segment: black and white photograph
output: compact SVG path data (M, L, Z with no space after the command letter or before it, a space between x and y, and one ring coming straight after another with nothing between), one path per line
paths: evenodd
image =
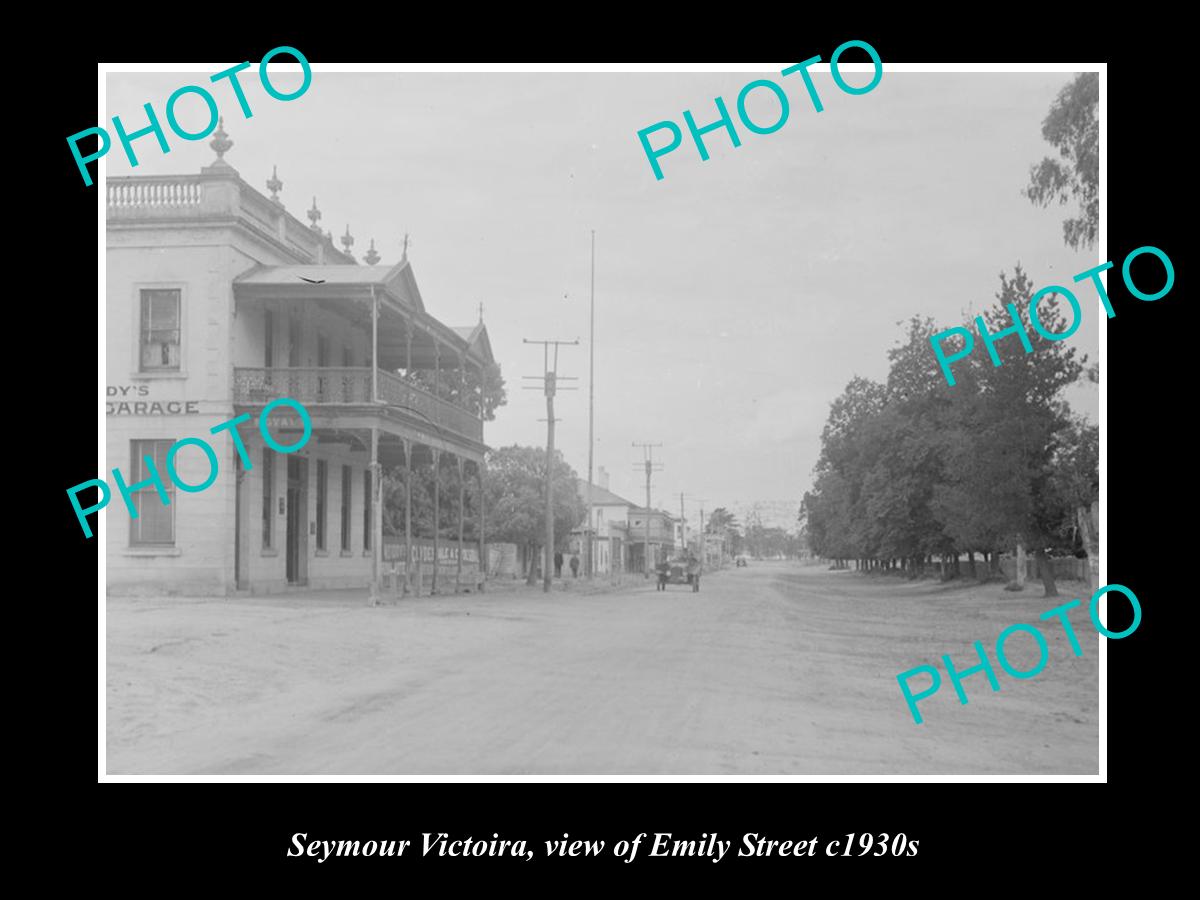
M769 68L676 65L340 65L282 54L228 76L213 67L109 64L101 73L103 130L71 145L102 209L99 375L104 405L97 471L70 495L69 519L99 549L101 776L132 779L1000 779L1030 776L1105 781L1104 680L1110 644L1138 638L1138 590L1106 582L1104 329L1122 323L1117 289L1149 302L1169 292L1176 267L1148 227L1143 246L1105 245L1104 65L893 65L859 40Z

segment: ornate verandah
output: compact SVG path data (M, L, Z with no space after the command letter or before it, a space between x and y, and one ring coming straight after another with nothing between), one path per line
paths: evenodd
M401 468L406 492L403 564L391 567L402 572L407 592L420 592L424 578L413 574L426 568L415 564L414 549L422 539L413 532L411 493L414 469L423 459L431 464L435 524L440 519L442 499L438 471L448 463L459 468L455 591L463 584L466 475L472 468L479 498L475 525L480 560L484 556L485 514L482 503L484 380L494 361L483 322L467 328L450 328L426 313L407 260L392 267L324 266L259 267L241 276L233 286L238 307L283 313L292 321L306 311L328 331L332 320L342 330L368 335L369 366L292 366L235 367L235 407L253 412L284 396L301 402L312 416L314 434L340 440L339 435L355 434L369 452L373 494L372 597L378 597L386 546L383 531L383 474ZM435 594L444 588L449 574L437 564L431 567L428 589ZM436 527L432 536L433 560L442 558L442 532ZM290 345L303 344L302 335L293 338ZM295 354L289 354L289 364L300 361Z

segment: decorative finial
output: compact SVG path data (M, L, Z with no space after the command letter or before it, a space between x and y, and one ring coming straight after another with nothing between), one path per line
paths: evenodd
M354 239L350 233L349 225L347 223L345 234L339 239L344 248L344 252L348 255L351 255L351 248L354 243Z
M373 266L379 262L381 257L377 252L374 246L373 237L370 242L370 246L368 252L364 255L364 259L367 264Z
M483 322L483 314L484 306L481 301L478 305L479 319L479 323L482 324Z
M311 228L319 234L321 234L321 230L317 224L321 217L321 213L317 207L317 203L314 195L312 208L307 212L307 216L310 220L311 224Z
M272 192L272 201L278 205L283 205L278 196L279 191L283 188L283 183L277 178L277 166L273 165L272 177L266 183L267 188Z
M215 131L213 139L209 142L209 146L213 149L217 156L217 162L213 165L229 165L223 161L223 155L230 150L233 144L228 135L223 128L223 117L220 117L217 130Z
M403 239L403 246L401 262L407 262L407 250L409 243L409 234L406 232Z

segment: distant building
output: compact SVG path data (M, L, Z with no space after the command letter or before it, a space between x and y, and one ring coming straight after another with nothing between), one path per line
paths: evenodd
M635 508L634 504L608 490L608 474L601 466L598 473L598 483L592 485L593 514L591 532L593 536L593 562L595 574L604 575L626 571L626 558L629 541L629 510ZM580 555L582 573L586 564L586 522L572 532L570 546L572 552ZM577 479L578 493L584 504L588 503L588 486L585 479Z
M670 556L676 550L675 535L676 519L665 511L640 507L631 507L628 512L628 547L627 572L644 572Z
M726 547L726 535L717 533L707 533L703 535L704 545L703 565L705 569L716 569L724 565L727 552Z

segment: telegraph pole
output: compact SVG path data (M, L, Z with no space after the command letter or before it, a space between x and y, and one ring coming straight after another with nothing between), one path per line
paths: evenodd
M684 506L684 492L680 491L680 523L681 551L686 549L687 545L686 522L686 518Z
M552 472L554 448L554 416L553 399L556 393L559 377L557 373L558 349L559 345L577 345L580 341L540 340L523 339L523 343L544 345L544 374L540 376L522 376L528 379L542 380L547 409L547 441L545 483L545 543L543 565L543 590L548 593L551 589L553 566L554 543L553 494ZM554 347L553 362L550 355L550 346ZM563 375L562 380L578 380ZM574 387L564 387L563 390L574 390ZM525 389L536 389L536 386L530 385Z
M594 526L593 497L593 452L594 444L593 437L594 415L594 329L595 231L591 231L591 283L590 306L589 347L589 404L588 449L588 505L585 535L587 541L586 558L586 575L589 580L593 577L594 570L593 561L593 545L594 541L592 530Z
M650 573L650 523L651 501L651 476L653 471L660 471L662 466L653 462L652 453L654 447L662 447L662 443L645 443L633 442L632 446L643 448L644 458L644 469L646 481L646 508L644 558L644 573L647 578Z

